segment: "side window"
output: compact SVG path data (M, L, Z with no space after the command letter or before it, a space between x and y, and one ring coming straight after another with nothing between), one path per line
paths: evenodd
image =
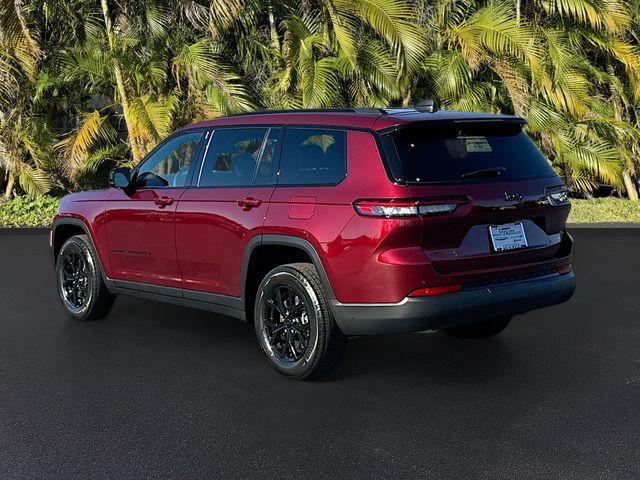
M267 130L266 128L257 128L237 129L223 129L215 131L205 158L199 182L199 187L234 186L246 186L252 184L258 158Z
M203 134L202 132L193 132L180 135L168 141L150 155L138 169L136 183L137 188L149 188L180 187L184 186L188 175L189 168L194 157Z
M280 174L278 184L283 185L307 185L334 184L340 182L346 174L346 154L345 150L346 136L345 131L315 129L286 129L281 158Z

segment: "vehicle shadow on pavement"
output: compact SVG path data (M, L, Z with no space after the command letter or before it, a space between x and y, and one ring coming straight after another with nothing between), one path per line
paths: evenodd
M450 338L443 331L377 337L360 337L350 339L345 357L334 375L328 378L337 380L358 377L373 374L411 379L417 383L448 383L489 382L503 377L507 370L513 371L517 354L509 343L499 337L479 340L465 340Z
M219 365L241 363L250 364L256 374L260 372L280 380L280 376L265 362L255 337L253 326L236 319L203 311L132 298L119 297L111 314L100 321L84 323L66 319L64 329L72 336L77 335L79 329L92 336L93 340L135 350L146 349L157 353L160 357L171 355L203 356ZM327 383L340 382L369 376L402 378L427 385L460 383L469 385L497 381L518 369L518 353L508 339L497 337L479 340L464 340L452 338L440 331L409 334L350 338L342 361L334 372L313 383ZM522 371L531 367L522 363ZM517 325L521 319L516 318L513 323ZM511 325L502 335L507 335ZM61 318L66 316L60 311Z

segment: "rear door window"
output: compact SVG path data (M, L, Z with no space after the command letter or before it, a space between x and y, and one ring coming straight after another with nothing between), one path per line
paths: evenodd
M495 179L507 179L514 180L534 177L551 176L555 174L549 163L533 142L518 124L509 124L490 125L486 124L453 124L442 126L419 126L405 128L391 134L404 180L410 183L485 181Z
M325 129L287 128L284 139L280 165L279 185L330 185L339 183L346 176L346 135L344 131Z

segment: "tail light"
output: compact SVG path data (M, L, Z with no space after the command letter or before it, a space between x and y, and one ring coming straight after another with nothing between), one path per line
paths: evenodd
M557 272L561 275L567 274L568 273L572 271L572 265L570 264L566 264L568 265L564 265L557 268Z
M447 214L453 213L457 209L459 205L467 203L469 199L462 197L456 197L454 198L422 199L418 200L406 199L357 200L353 204L354 208L358 214L365 216L393 218L400 217L425 216Z
M555 206L560 205L569 204L568 191L565 186L558 186L556 187L547 188L545 192L550 204Z
M414 201L405 202L403 201L371 201L364 200L354 202L354 207L357 213L364 216L383 217L397 217L418 216L418 204Z

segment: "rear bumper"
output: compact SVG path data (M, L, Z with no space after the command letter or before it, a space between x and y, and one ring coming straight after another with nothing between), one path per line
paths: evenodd
M572 295L575 289L575 275L571 272L563 275L554 274L529 280L494 284L470 289L464 289L459 292L428 297L404 298L401 302L392 304L343 304L333 299L331 305L332 311L339 326L345 335L371 335L419 331L476 322L493 317L517 314L567 301Z

